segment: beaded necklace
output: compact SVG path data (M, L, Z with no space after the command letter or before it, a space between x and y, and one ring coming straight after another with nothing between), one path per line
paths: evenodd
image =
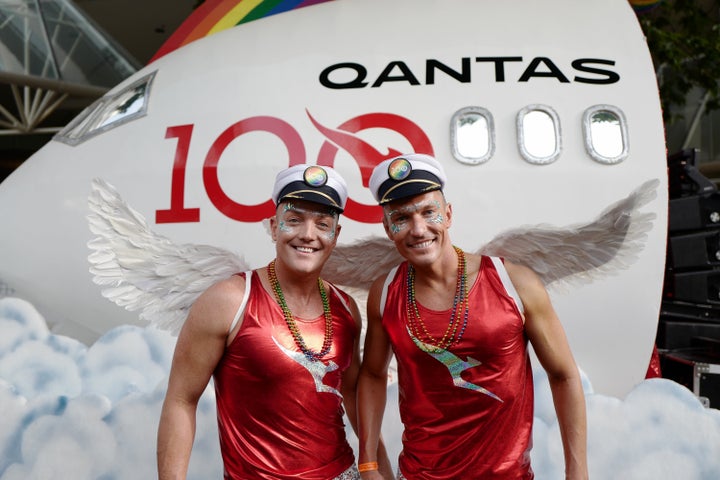
M407 324L411 334L425 343L441 349L446 350L453 344L459 342L462 337L467 326L469 311L469 304L467 292L467 264L464 252L459 248L453 245L458 257L458 270L456 288L450 320L443 336L439 341L429 332L421 317L416 300L415 289L415 270L411 263L408 267L407 284ZM460 308L463 308L462 323L459 332L460 320Z
M332 344L333 331L332 318L328 297L322 279L318 277L318 287L322 301L325 323L325 330L324 339L321 351L317 353L311 350L306 344L299 330L292 313L287 305L280 285L276 275L275 266L275 260L272 260L268 266L268 273L269 281L275 295L276 300L283 312L286 323L292 335L297 346L309 360L318 360L324 356L330 351Z

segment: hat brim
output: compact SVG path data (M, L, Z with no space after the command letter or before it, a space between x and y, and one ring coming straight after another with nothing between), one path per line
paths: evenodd
M332 208L340 213L344 210L341 206L341 201L336 191L332 188L326 185L318 188L309 189L307 185L303 182L293 182L281 190L278 201L278 205L290 199L297 199L319 204Z
M439 180L433 175L426 172L419 173L413 172L414 175L400 182L389 180L383 183L379 189L379 204L382 205L393 201L426 193L433 191L442 189L442 185Z

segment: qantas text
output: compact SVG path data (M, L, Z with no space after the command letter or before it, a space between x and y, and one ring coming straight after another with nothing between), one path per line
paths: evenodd
M449 65L434 59L427 59L423 68L414 70L404 61L391 61L376 74L363 64L352 62L337 63L324 68L319 75L319 81L324 87L332 89L344 89L377 88L391 82L400 82L412 86L433 85L440 76L448 77L460 83L469 83L488 79L495 82L504 82L508 81L527 82L539 78L551 78L560 83L577 83L603 85L618 83L621 75L609 68L615 66L615 61L607 59L593 58L581 58L572 61L569 69L562 70L557 63L546 57L534 57L529 62L520 56L489 57L463 57L457 65Z

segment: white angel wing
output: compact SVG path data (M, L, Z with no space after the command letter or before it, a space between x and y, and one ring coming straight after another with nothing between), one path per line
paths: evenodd
M248 269L246 262L236 254L214 246L189 244L178 245L151 230L142 215L127 205L114 188L103 180L95 179L89 199L90 211L88 218L91 230L96 236L87 245L94 251L89 257L94 283L104 287L102 295L129 310L141 310L140 317L158 327L178 332L194 300L207 288L218 280ZM628 196L607 208L593 222L559 228L546 225L527 226L503 232L479 249L478 253L504 257L513 262L525 265L537 272L545 284L580 281L585 283L629 266L643 247L644 241L655 217L653 213L642 213L638 210L654 198L659 181L651 180L642 185ZM348 245L338 245L324 267L323 276L331 282L364 293L373 281L403 260L389 239L376 236L360 240Z
M638 210L655 198L659 180L655 179L644 183L625 198L611 205L590 223L573 225L560 228L544 225L522 227L501 233L480 249L477 253L504 257L512 262L528 266L540 276L545 285L559 286L577 282L588 283L598 278L626 268L636 260L638 254L644 247L644 242L656 216L652 213L643 213Z
M323 277L332 282L341 286L368 290L373 281L381 275L388 272L395 266L405 260L397 251L393 243L386 237L373 236L345 245L337 245L323 269Z
M626 268L636 260L637 254L643 249L647 231L651 229L655 214L639 212L640 208L655 198L659 180L651 180L646 182L625 198L609 206L592 222L562 227L555 227L542 224L522 227L502 232L476 252L480 254L504 257L512 262L525 265L537 272L546 286L551 284L555 287L576 282L586 283ZM375 236L346 245L337 245L323 271L323 276L337 284L362 290L367 290L375 278L389 271L393 267L403 261L391 241L384 237Z
M178 245L167 238L152 231L142 215L127 204L112 185L100 179L94 179L88 201L90 210L88 217L90 230L96 236L87 243L92 252L88 257L94 282L103 288L102 295L120 306L132 311L140 310L140 318L159 328L178 333L193 302L208 287L219 280L248 269L246 262L236 254L214 246L190 244Z

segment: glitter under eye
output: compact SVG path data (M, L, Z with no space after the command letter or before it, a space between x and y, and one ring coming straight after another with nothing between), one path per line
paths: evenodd
M428 219L428 223L438 224L442 224L444 221L444 216L440 213L437 214L437 215L433 217Z
M432 224L439 225L445 223L445 217L442 211L442 206L439 201L434 200L431 202L426 202L407 205L395 210L386 211L385 216L389 226L390 233L396 234L408 228L411 222L410 220L405 220L405 217L412 217L419 214L427 226ZM393 216L402 220L393 221Z
M391 232L395 234L398 233L403 230L406 226L406 224L399 225L395 223L390 224L390 228Z
M284 222L286 221L281 220L278 225L278 229L281 231L286 233L291 231L291 228Z
M294 205L293 203L285 203L283 207L278 219L278 231L287 234L292 234L305 223L314 222L314 235L320 236L333 242L337 236L337 228L339 220L339 216L337 212L323 209L319 210L308 209Z

